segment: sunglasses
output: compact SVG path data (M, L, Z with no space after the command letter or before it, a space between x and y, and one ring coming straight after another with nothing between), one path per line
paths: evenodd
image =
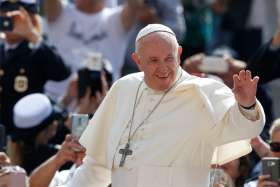
M269 143L270 147L270 150L273 152L280 152L280 142L271 142Z

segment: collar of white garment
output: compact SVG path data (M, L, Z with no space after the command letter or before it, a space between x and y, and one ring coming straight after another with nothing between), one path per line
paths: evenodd
M145 79L144 79L142 88L143 86L143 89L141 90L148 91L148 93L154 94L155 95L159 95L164 93L164 91L161 91L155 90L151 88L146 84ZM182 72L182 71L181 67L178 67L175 80L174 80L173 84L179 79Z
M5 51L7 51L11 49L15 49L19 46L19 42L18 44L9 44L6 42L5 41L4 46Z

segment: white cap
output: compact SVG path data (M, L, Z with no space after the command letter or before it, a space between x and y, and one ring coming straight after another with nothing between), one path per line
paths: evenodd
M9 2L14 3L19 2L27 4L36 4L36 0L0 0L0 2Z
M157 32L165 32L170 34L174 36L175 37L176 37L175 33L168 27L164 25L160 24L150 24L146 26L140 30L136 38L135 42L139 41L142 38L152 33Z
M239 140L241 141L237 141L225 144L215 148L215 150L212 156L212 160L211 164L215 164L222 165L229 162L239 158L248 154L252 151L252 148L250 144L250 140Z
M15 105L13 110L14 114L13 116L14 122L14 123L17 128L26 129L38 126L39 125L47 118L52 114L53 108L51 103L49 99L46 95L38 93L34 93L36 94L31 94L24 97L19 100Z

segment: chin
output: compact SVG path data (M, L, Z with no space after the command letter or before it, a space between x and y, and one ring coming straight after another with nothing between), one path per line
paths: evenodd
M171 84L159 84L159 86L157 87L159 91L164 91L168 89L173 85Z

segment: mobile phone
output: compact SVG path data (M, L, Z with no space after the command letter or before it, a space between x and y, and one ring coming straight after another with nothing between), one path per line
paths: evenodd
M81 136L83 132L87 126L88 125L89 117L87 114L72 114L71 119L71 133L74 138L79 139Z
M0 16L0 31L12 31L13 29L13 23L12 18L8 17L6 17Z
M225 73L227 72L229 68L228 64L222 57L214 56L207 56L203 58L202 62L198 67L202 72L211 73Z
M97 91L102 92L102 85L101 76L101 72L104 66L103 62L103 58L101 53L90 53L87 59L85 64L85 68L80 69L78 72L78 97L80 98L84 96L88 87L91 89L91 95L95 96Z
M4 126L0 124L0 152L4 152L6 148L6 138L5 127Z
M280 180L280 158L274 157L264 157L262 160L262 174L269 174L271 176L269 180L272 181L278 182L279 184Z
M102 90L101 72L99 71L92 71L88 69L84 68L85 69L78 70L78 98L82 98L86 93L87 88L89 87L91 91L91 95L95 96L97 91L101 92Z

